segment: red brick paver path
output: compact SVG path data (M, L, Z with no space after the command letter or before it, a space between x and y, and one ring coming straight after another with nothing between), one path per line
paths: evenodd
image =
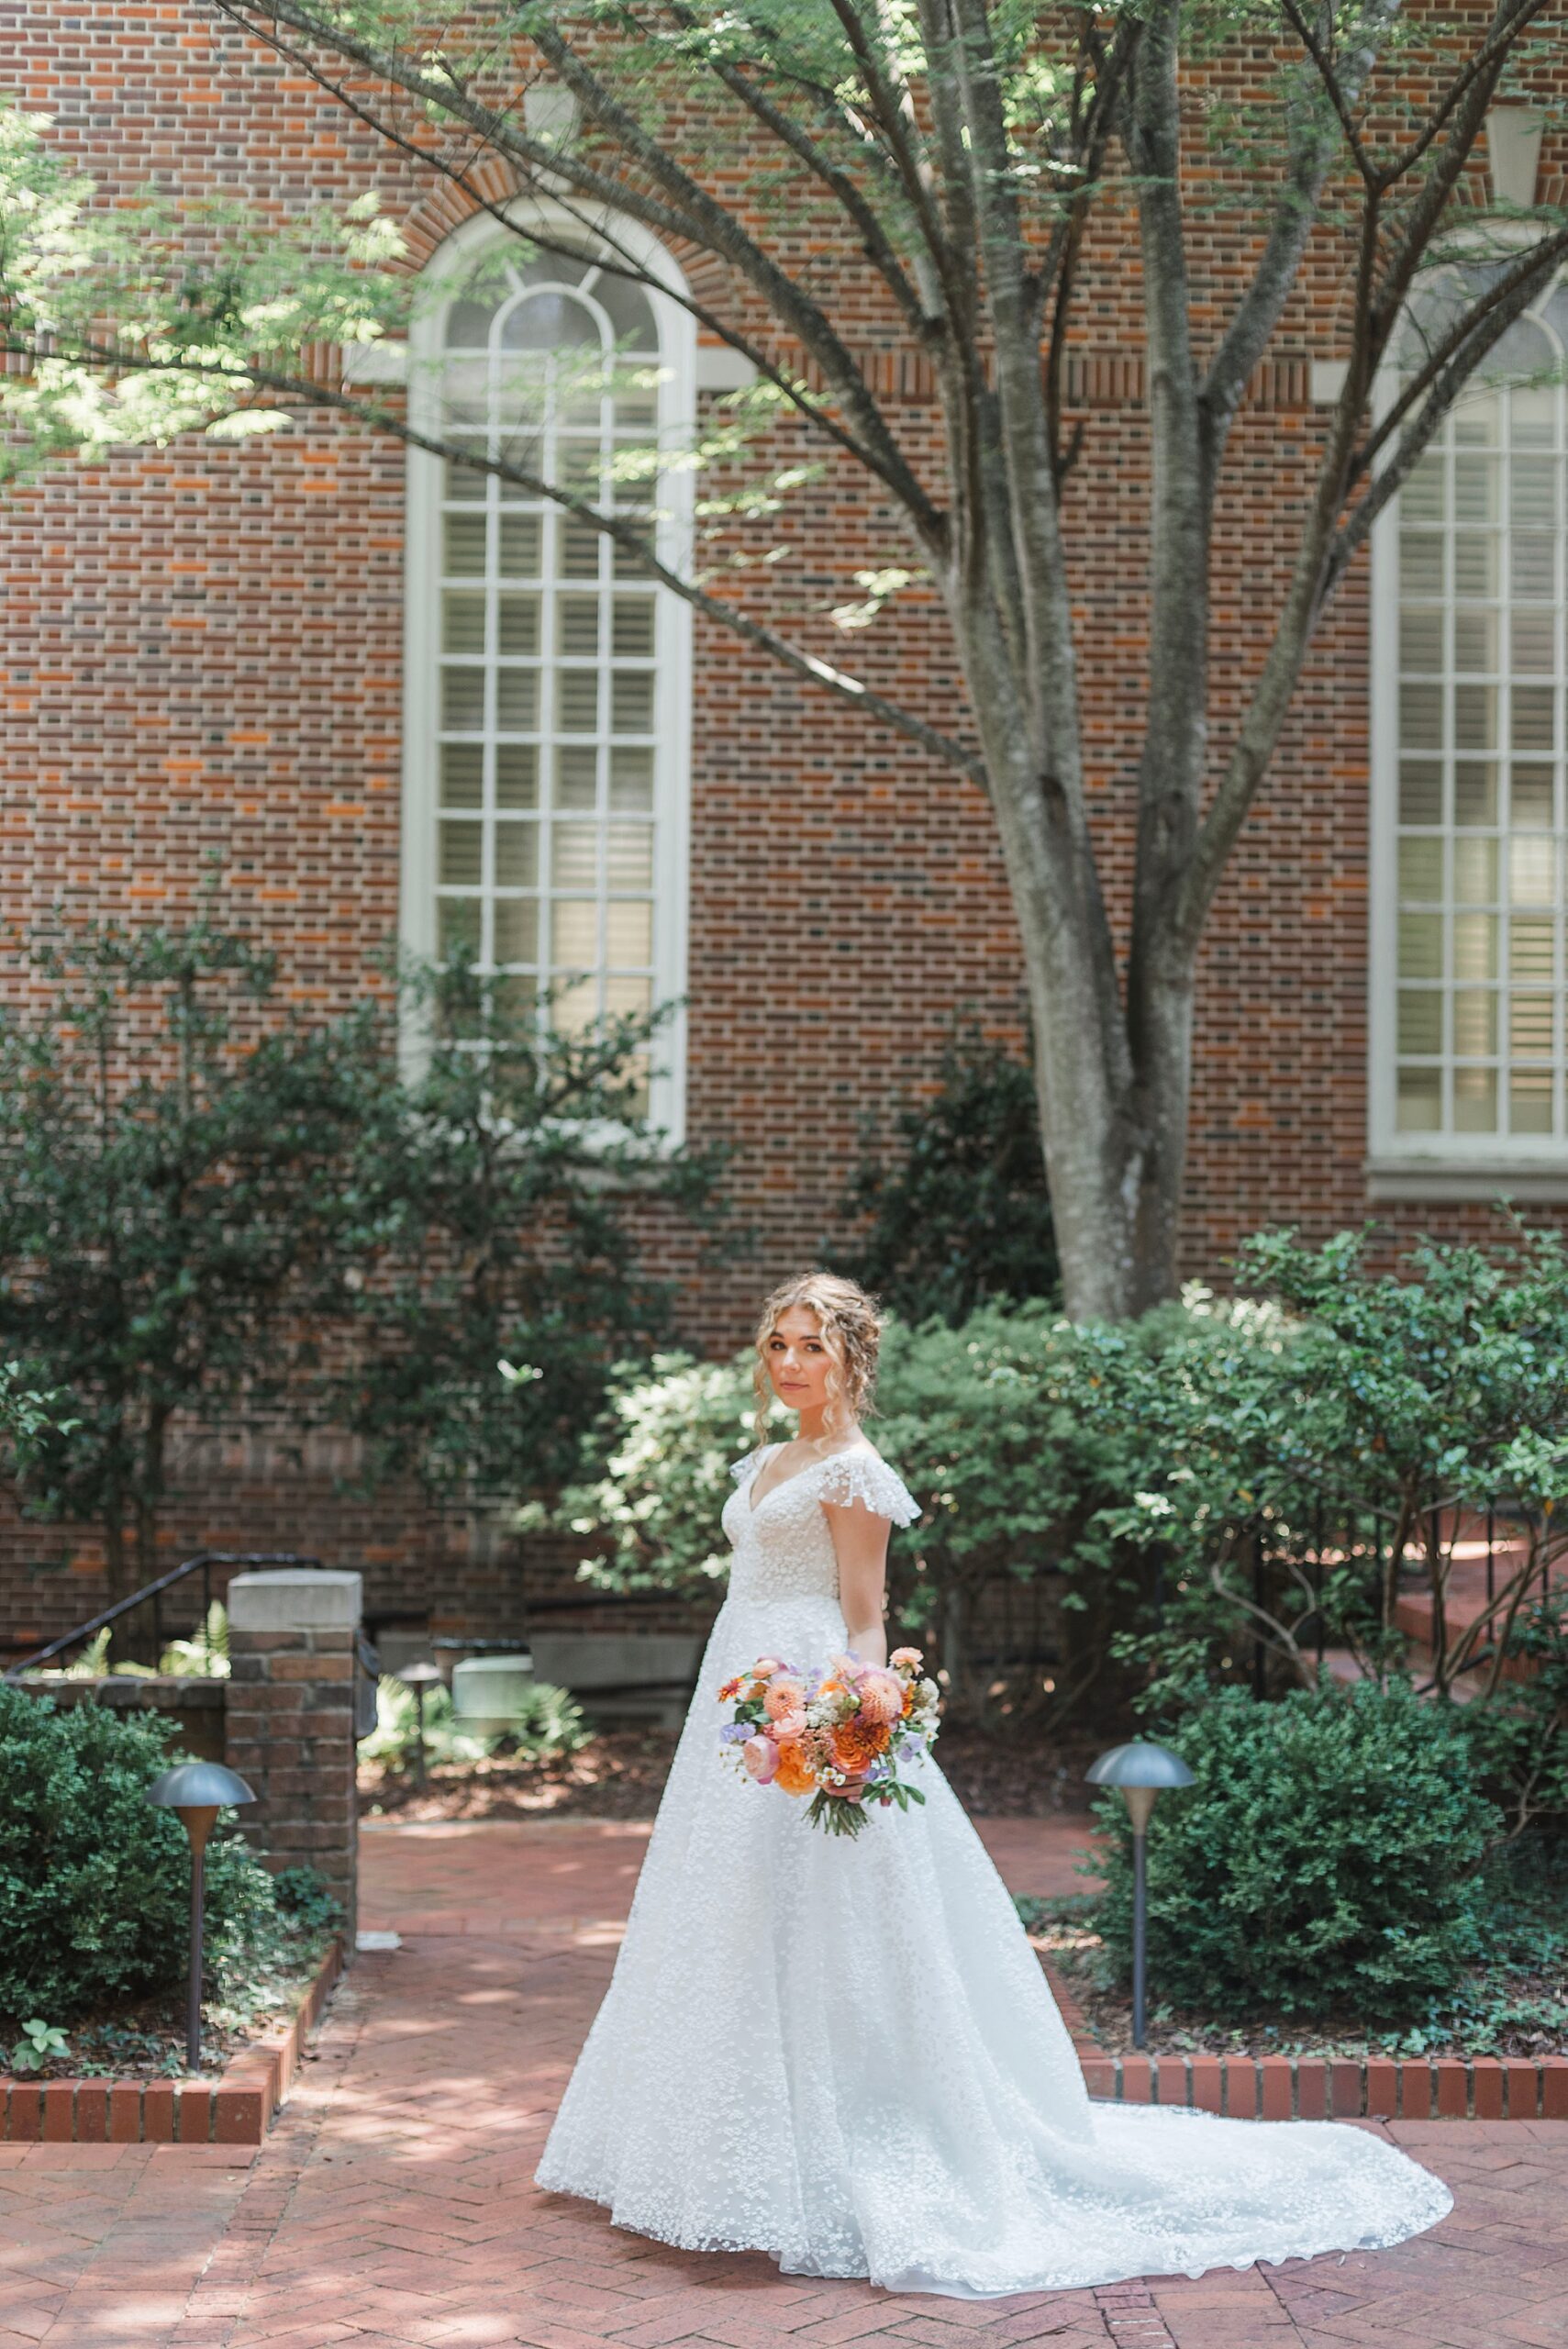
M1442 2228L1391 2253L1294 2264L1279 2270L977 2302L887 2295L862 2285L781 2278L765 2258L686 2255L614 2231L595 2209L535 2192L530 2176L554 2102L609 1972L647 1830L633 1825L504 1822L372 1830L365 1838L364 1924L402 1931L402 1949L362 1956L338 1998L292 2103L259 2154L209 2148L0 2147L0 2349L811 2349L867 2341L880 2349L986 2349L1018 2343L1152 2349L1547 2349L1568 2343L1568 2124L1396 2123L1391 2133L1450 2179L1459 2199ZM986 1839L1017 1889L1067 1888L1078 1826L1048 1822L999 1822Z

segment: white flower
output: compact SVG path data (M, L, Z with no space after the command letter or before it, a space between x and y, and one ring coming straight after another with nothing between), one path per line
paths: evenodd
M1139 1492L1134 1495L1135 1505L1148 1514L1156 1518L1173 1515L1173 1506L1168 1497L1162 1495L1151 1492Z

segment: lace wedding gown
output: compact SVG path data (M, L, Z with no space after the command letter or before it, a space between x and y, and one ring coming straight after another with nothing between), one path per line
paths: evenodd
M1441 2183L1375 2136L1345 2124L1229 2121L1182 2110L1091 2102L1044 1976L984 1846L934 1763L912 1765L925 1806L875 1810L858 1840L808 1828L805 1805L720 1765L718 1686L762 1653L817 1668L846 1643L826 1500L860 1503L902 1525L919 1513L895 1473L866 1446L832 1455L775 1486L753 1508L751 1489L768 1450L747 1456L724 1511L732 1570L649 1845L615 1975L569 2085L537 2174L539 2186L602 2202L617 2225L693 2250L763 2249L789 2274L863 2277L895 2289L973 2297L1060 2288L1395 2243L1437 2222L1452 2200Z

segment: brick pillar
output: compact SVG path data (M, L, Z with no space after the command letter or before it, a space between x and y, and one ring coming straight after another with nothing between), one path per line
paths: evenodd
M258 1799L237 1815L245 1831L263 1850L270 1869L308 1864L324 1879L345 1907L348 1950L354 1947L357 1891L354 1703L355 1639L361 1618L361 1577L357 1572L288 1568L242 1574L232 1578L228 1594L231 1673L227 1693L226 1759L250 1785Z

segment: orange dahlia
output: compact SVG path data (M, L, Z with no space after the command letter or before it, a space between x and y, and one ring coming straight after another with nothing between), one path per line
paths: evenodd
M795 1740L783 1740L778 1744L778 1768L773 1783L789 1795L797 1796L815 1792L816 1782L801 1743Z
M891 1736L891 1725L858 1718L837 1727L832 1733L832 1755L835 1766L851 1776L862 1774L876 1757L885 1750Z

